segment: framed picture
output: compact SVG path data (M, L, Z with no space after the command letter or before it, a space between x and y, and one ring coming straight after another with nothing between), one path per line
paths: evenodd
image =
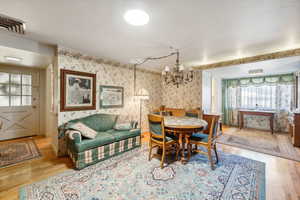
M113 86L102 86L104 85L100 86L100 108L119 108L123 107L124 103L124 91L123 87Z
M67 70L61 69L61 106L60 111L69 111L88 110L92 110L96 109L96 74Z

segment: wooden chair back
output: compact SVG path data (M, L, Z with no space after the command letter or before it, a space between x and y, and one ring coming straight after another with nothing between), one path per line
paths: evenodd
M165 135L164 120L163 116L159 115L152 114L148 114L149 129L150 135L150 140L158 142L165 142Z
M171 116L182 117L186 115L185 113L185 110L184 109L172 108L165 108L165 111L167 111L171 113L173 115Z
M192 117L202 119L203 118L203 114L201 110L199 109L194 109L186 111L186 116L188 117Z
M211 122L209 130L209 133L208 142L212 142L216 139L218 135L218 131L219 117L217 116L213 116Z
M220 117L220 115L212 114L203 114L203 120L205 120L208 124L207 129L203 131L203 133L208 134L210 134L210 129L211 131L213 119L215 119L215 123L217 123L217 127L218 129L218 124Z
M159 109L155 109L151 112L154 113L160 113L161 110Z

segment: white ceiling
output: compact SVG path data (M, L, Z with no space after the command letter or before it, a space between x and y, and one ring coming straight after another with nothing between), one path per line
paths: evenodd
M124 63L128 63L133 59L151 56L159 56L169 53L169 45L181 50L182 61L187 65L198 65L223 60L260 54L273 51L300 47L300 0L190 0L186 1L178 0L166 0L162 1L154 0L55 0L48 1L33 0L0 0L0 13L26 21L27 33L26 37L51 44L57 44L80 51L87 54L118 61ZM130 26L123 19L123 15L126 10L141 8L151 16L148 24L142 27ZM159 69L167 62L174 62L174 58L164 63L150 63L151 69Z
M209 70L205 70L206 72L210 72L213 77L216 77L226 79L245 77L256 76L271 75L278 74L282 74L295 72L300 70L300 56L296 56L294 57L289 57L280 59L270 60L252 63L238 65L226 67L211 69ZM248 73L249 70L253 70L256 69L263 69L263 74L252 75Z

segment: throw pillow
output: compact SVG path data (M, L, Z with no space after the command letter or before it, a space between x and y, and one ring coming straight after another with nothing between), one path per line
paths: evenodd
M136 121L131 121L131 125L133 129L137 129L138 125L138 122Z
M131 123L118 123L120 124L116 124L114 127L115 130L122 131L127 131L132 129L132 127Z
M90 128L84 124L80 122L76 123L70 126L71 129L72 127L72 129L80 131L80 132L82 135L83 136L87 138L94 139L96 137L97 133L96 131Z

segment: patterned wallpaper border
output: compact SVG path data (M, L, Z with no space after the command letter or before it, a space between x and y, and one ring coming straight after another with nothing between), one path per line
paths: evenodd
M57 55L62 56L66 56L71 57L77 59L82 59L88 61L92 61L99 64L103 64L110 65L116 67L121 67L131 69L135 68L134 67L134 65L130 64L123 64L119 62L112 60L105 59L101 58L98 58L94 56L91 56L83 54L77 51L65 48L58 48ZM157 72L139 68L137 66L137 71L149 73L156 74L162 74L159 72Z
M204 70L205 69L209 69L223 67L228 66L237 65L262 61L277 59L282 58L295 56L299 56L300 54L300 48L296 48L298 49L293 49L282 51L275 52L269 53L253 56L247 57L231 60L222 61L214 63L200 65L198 66L194 66L194 69L200 69Z

